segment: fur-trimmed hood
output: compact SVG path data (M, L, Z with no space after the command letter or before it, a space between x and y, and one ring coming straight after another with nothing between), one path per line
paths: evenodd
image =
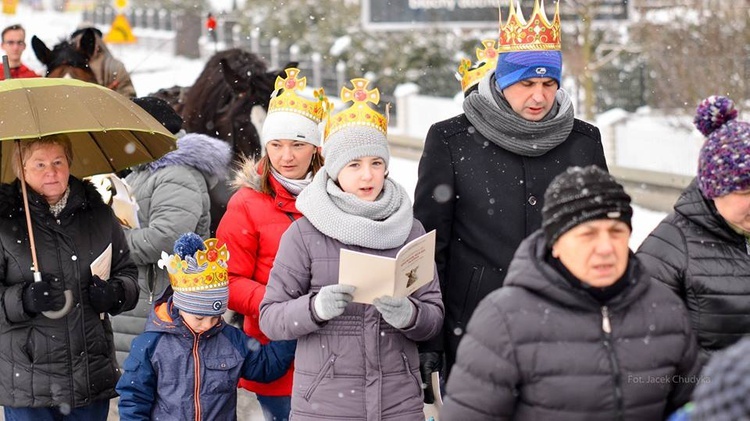
M66 209L75 206L84 207L92 207L106 206L98 190L88 181L83 181L71 176L68 183L71 190ZM23 199L21 191L20 181L17 180L11 183L0 184L0 219L11 219L24 215L24 210ZM28 188L29 205L32 209L39 208L37 209L49 208L43 197Z
M189 133L181 137L177 142L177 149L168 153L159 159L150 163L139 166L137 170L146 170L154 172L167 167L179 165L188 166L195 168L205 174L218 177L222 177L226 175L231 161L232 155L230 146L224 141L203 134Z
M238 168L234 173L234 177L231 183L231 187L236 190L245 187L250 188L259 192L261 181L260 161L256 161L250 158L243 158Z

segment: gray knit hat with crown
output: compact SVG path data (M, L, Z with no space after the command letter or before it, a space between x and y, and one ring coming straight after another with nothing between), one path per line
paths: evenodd
M390 155L386 135L376 128L362 125L352 125L342 128L329 136L326 140L322 150L322 154L325 160L324 168L328 174L332 179L336 180L340 171L350 162L355 159L371 156L379 157L383 159L387 169L388 167Z

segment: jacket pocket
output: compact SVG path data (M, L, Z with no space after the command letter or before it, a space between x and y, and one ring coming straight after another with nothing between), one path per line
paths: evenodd
M218 394L228 392L233 392L237 385L237 375L241 359L236 357L227 357L223 358L208 358L204 359L205 373L205 377L201 386L201 392L205 391L212 394Z
M421 380L416 377L413 372L409 363L408 356L403 352L401 352L401 356L403 361L404 368L406 372L406 375L410 378L411 382L415 385L416 396L422 396L423 390Z
M332 373L329 377L333 378L333 366L338 355L332 354L328 359L316 376L310 386L305 393L303 397L308 402L316 389L330 371Z

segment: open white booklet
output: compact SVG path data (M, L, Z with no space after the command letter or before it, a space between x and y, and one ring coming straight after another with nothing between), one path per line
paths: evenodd
M435 270L434 261L436 237L436 232L433 230L405 244L394 258L369 254L345 249L341 249L339 269L339 284L353 285L357 288L354 294L353 302L371 304L374 299L384 295L396 297L405 297L434 279Z

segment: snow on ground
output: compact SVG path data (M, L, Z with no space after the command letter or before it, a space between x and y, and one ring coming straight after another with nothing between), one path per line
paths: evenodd
M188 59L171 55L169 35L159 31L141 30L136 29L135 34L140 37L139 43L132 45L110 45L113 54L125 63L130 72L135 87L140 96L176 85L190 87L202 70L207 57L199 59ZM61 13L50 11L33 11L21 3L16 16L0 15L0 28L15 23L20 23L26 27L28 45L22 60L32 68L42 73L44 67L34 56L31 46L31 36L35 35L45 42L49 48L74 31L81 22L81 14L77 12ZM663 218L665 213L649 210L634 205L633 232L630 245L634 250ZM392 158L390 172L392 179L401 183L412 196L416 185L417 173L417 161L400 158ZM100 28L105 32L109 28Z

